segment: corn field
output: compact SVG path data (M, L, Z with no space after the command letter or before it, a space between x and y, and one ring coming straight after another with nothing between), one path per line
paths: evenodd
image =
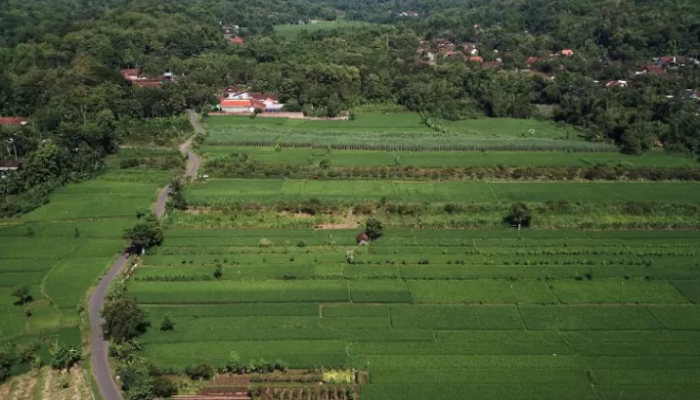
M273 146L277 145L290 148L312 148L342 150L420 151L539 151L596 152L618 152L618 148L611 144L580 141L517 137L507 136L476 135L452 133L443 134L431 133L373 132L332 132L268 129L257 127L236 128L232 127L223 127L212 130L209 134L206 144L213 145L248 146Z

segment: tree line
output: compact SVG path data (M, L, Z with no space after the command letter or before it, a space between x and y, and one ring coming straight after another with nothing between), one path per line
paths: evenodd
M263 1L188 0L180 2L119 0L15 2L0 0L0 116L30 117L27 127L3 126L0 132L0 160L21 160L24 168L0 181L0 213L8 216L41 203L51 187L90 176L104 169L103 160L133 133L134 121L178 115L188 106L198 109L217 102L215 95L227 85L249 86L256 91L277 93L288 110L330 118L357 107L385 109L387 104L449 120L490 117L541 118L577 125L589 141L614 141L627 153L638 154L658 146L677 151L700 153L700 131L697 100L690 96L700 84L700 69L690 64L661 74L633 75L658 56L696 57L700 42L700 3L687 0L670 0L662 7L644 0L578 2L571 0L550 1L492 0L393 0L384 2L335 0L288 0L271 3ZM438 57L433 62L416 53L422 39L429 48L439 39L476 44L483 61L501 60L498 68L486 68L458 57ZM275 24L339 18L377 22L362 28L303 30L297 35L284 37L274 33ZM177 82L156 88L140 87L128 83L119 71L127 68L140 69L149 77L171 72ZM246 39L244 45L229 45L223 37L223 26L231 27ZM605 88L605 81L628 78L629 87ZM399 17L394 11L419 11L419 17ZM573 57L550 57L564 49L573 49ZM539 57L541 61L529 66L529 57Z

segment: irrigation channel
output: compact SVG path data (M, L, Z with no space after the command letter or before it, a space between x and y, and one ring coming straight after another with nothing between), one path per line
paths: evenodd
M89 315L91 327L92 359L92 372L104 400L124 400L116 383L113 379L108 360L108 341L103 338L101 327L101 311L104 305L104 300L110 286L113 281L128 262L128 256L123 253L110 268L93 292L89 300ZM193 136L180 146L179 150L188 157L185 177L195 177L201 162L192 149ZM165 206L170 189L167 185L159 193L155 207L155 215L161 219L165 212ZM204 133L204 130L197 120L197 115L193 110L188 110L190 122L194 129L196 134Z

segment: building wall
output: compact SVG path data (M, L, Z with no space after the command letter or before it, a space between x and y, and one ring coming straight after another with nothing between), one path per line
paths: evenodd
M222 111L228 113L249 113L253 112L250 107L224 107L223 106Z

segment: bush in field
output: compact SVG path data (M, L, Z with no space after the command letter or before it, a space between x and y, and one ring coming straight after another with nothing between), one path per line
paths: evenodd
M10 371L12 367L14 362L14 358L11 353L9 348L4 347L0 347L0 383L4 382L10 375Z
M505 219L508 223L519 228L522 226L525 227L530 227L532 219L531 212L528 206L525 203L519 202L512 205L509 215Z
M273 242L265 238L261 238L259 242L259 247L264 248L272 247L273 246Z
M142 358L133 358L128 361L119 363L116 368L117 375L119 375L122 385L121 389L124 390L130 400L150 400L154 398L169 398L177 394L177 384L163 375L163 371L153 366Z
M156 398L170 398L178 394L177 384L172 380L162 376L157 376L152 378L153 392Z
M230 352L229 358L225 367L226 372L240 374L246 373L246 367L241 361L239 355L235 352Z
M369 238L373 240L378 238L382 236L384 227L382 222L374 218L367 218L365 225L365 232L369 237Z
M328 159L324 159L319 162L319 167L322 169L329 169L331 166L331 161Z
M214 273L213 274L214 278L218 280L223 276L222 268L221 264L218 264L215 269Z
M37 341L21 347L19 348L18 353L20 362L25 363L31 362L36 356L40 348L40 342Z
M163 231L160 223L152 214L140 220L136 225L135 225L125 231L123 237L130 242L133 248L138 251L149 248L156 245L160 245L163 240Z
M184 193L184 186L183 182L180 178L176 178L171 180L169 186L170 188L169 195L172 200L173 208L180 210L186 210L188 206Z
M174 323L171 319L169 315L166 314L163 319L160 326L160 330L163 331L170 331L174 330Z
M18 298L18 304L24 305L27 303L32 301L32 297L29 290L26 286L20 286L15 289L12 294L13 296Z
M61 346L54 352L52 358L51 365L53 369L62 370L70 370L70 368L80 362L82 357L82 353L80 348Z
M117 343L122 343L132 339L144 333L150 325L146 312L139 308L135 300L130 298L120 296L113 299L109 300L102 311L102 315L105 321L102 325L102 329L104 337L112 340Z
M185 368L185 374L189 376L192 380L207 380L211 378L214 374L214 367L209 363L205 361L201 362Z

